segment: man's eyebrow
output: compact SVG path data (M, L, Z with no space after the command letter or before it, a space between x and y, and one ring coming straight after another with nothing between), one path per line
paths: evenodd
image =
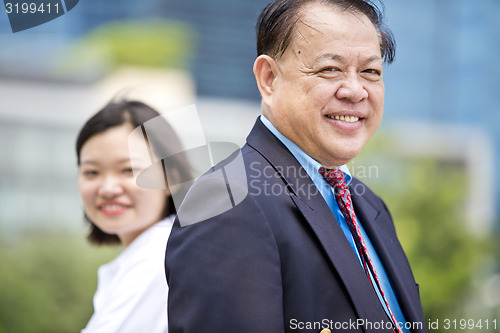
M345 57L339 54L333 53L325 53L320 55L315 59L314 64L316 64L321 61L325 59L333 60L336 61L343 62L347 59ZM370 63L375 61L379 62L383 62L382 56L374 55L366 58L367 59L362 59L362 61L361 62L365 64Z
M373 62L378 62L383 63L383 60L381 56L373 55L375 56L371 56L365 59L364 58L362 62L366 64Z
M323 60L328 59L342 62L346 58L344 57L339 54L326 53L322 54L317 57L316 58L314 62L315 64Z

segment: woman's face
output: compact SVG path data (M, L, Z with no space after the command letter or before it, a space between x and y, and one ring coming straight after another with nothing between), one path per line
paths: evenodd
M93 222L103 231L110 234L116 234L120 239L123 245L127 245L146 229L161 219L166 203L166 197L168 193L164 190L156 190L144 189L136 185L130 159L134 159L134 166L141 165L147 167L149 163L149 156L130 156L128 146L129 136L133 129L132 124L126 123L90 137L83 145L80 154L80 164L78 186L86 215ZM143 140L138 137L130 137L130 140Z

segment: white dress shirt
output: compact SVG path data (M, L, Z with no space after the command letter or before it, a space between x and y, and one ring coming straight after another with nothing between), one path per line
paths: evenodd
M98 286L94 298L94 313L86 327L80 333L137 333L141 332L156 333L168 333L167 314L167 297L168 289L165 276L164 265L165 249L175 216L172 215L155 224L143 232L126 247L120 255L110 262L101 266L98 271Z

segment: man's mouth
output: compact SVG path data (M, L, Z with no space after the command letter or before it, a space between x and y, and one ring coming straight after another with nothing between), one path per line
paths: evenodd
M329 119L339 120L351 123L353 123L358 121L363 118L361 118L356 116L345 116L341 115L341 116L338 115L334 116L330 115L326 115L326 117L331 118Z

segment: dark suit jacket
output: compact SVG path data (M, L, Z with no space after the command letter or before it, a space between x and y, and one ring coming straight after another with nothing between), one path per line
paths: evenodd
M287 149L258 119L241 152L245 161L246 183L227 187L248 186L249 193L242 202L224 213L199 223L183 227L176 220L168 243L165 262L169 293L169 332L210 333L242 332L255 333L302 332L319 332L324 328L330 328L334 332L393 332L376 324L388 320L379 300L333 214L312 181ZM406 257L397 238L391 217L383 201L357 179L353 179L350 186L356 214L363 225L382 261L392 282L407 321L421 327L412 332L426 332L417 285ZM202 176L184 199L189 201L198 184L204 181ZM231 168L231 158L221 164L227 169ZM211 194L205 199L217 203Z

